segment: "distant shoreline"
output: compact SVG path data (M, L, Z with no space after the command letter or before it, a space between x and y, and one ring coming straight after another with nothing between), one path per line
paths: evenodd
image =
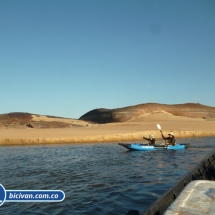
M71 144L100 143L124 142L135 142L133 141L140 142L148 142L142 139L137 139L135 138L136 134L128 134L125 136L119 134L117 135L112 135L87 137L83 138L84 137L74 138L45 138L17 139L0 139L0 146L21 145L34 145L55 144ZM210 133L198 132L198 135L193 136L188 134L191 132L183 132L184 135L178 136L177 135L177 140L178 144L180 142L180 138L197 138L214 136L215 138L215 133ZM157 138L157 141L159 141L159 143L163 143L161 138Z
M158 142L162 142L160 131L156 127L156 123L161 124L164 135L166 137L169 131L173 131L174 135L179 143L181 138L204 137L215 136L215 121L209 121L197 119L188 119L178 120L178 117L175 121L171 120L158 120L160 121L152 120L149 122L129 122L121 123L99 124L89 127L65 128L55 128L43 129L25 128L21 129L9 128L0 128L0 145L28 145L51 144L66 144L97 143L120 142L145 142L142 137L144 136L146 137L150 135L150 134L154 134Z

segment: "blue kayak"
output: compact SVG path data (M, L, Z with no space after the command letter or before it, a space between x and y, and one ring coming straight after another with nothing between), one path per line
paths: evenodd
M162 145L155 145L141 144L131 143L133 144L121 143L117 143L120 145L130 150L143 151L160 150L181 150L187 148L190 144L191 143L177 144L174 146L170 145L166 146Z

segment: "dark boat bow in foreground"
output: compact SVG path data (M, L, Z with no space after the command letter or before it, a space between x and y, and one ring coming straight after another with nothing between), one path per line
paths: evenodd
M175 214L173 210L173 212L171 212L172 207L167 211L169 207L176 199L179 195L190 182L194 181L199 182L195 180L202 180L202 183L204 183L203 179L204 180L211 181L215 181L215 149L214 151L205 157L201 162L197 164L197 166L190 171L180 180L171 188L153 203L145 212L141 213L140 212L136 210L128 211L129 212L125 215L163 215L164 213L171 214ZM181 202L177 203L176 204L180 209L181 205ZM209 203L208 205L208 209L209 211L211 206ZM181 213L177 212L177 214L189 214L187 213ZM202 203L200 200L199 204L201 205ZM186 203L186 198L184 200ZM206 213L209 214L213 214L211 213ZM213 203L212 206L213 208ZM189 207L188 210L189 212Z

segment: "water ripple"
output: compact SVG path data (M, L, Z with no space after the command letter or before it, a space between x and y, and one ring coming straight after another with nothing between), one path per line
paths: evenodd
M115 144L93 144L40 146L1 147L0 154L1 171L0 182L4 186L6 190L21 190L28 189L41 190L49 190L59 189L64 191L66 196L64 202L54 203L9 203L5 202L1 207L1 212L6 215L21 214L38 214L45 215L49 214L58 215L70 214L81 215L111 215L126 214L127 211L133 209L142 212L154 201L168 189L178 180L191 169L207 154L215 148L215 137L203 138L184 139L180 142L192 142L190 149L179 151L159 151L139 152L127 151L122 147Z

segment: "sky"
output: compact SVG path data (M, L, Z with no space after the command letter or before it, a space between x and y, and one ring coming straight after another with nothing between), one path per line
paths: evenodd
M186 103L200 103L215 108L215 0L209 0L109 0L0 0L0 114L15 112L25 112L44 115L49 115L72 118L78 118L89 111L98 108L105 108L112 109L146 103L179 104Z

